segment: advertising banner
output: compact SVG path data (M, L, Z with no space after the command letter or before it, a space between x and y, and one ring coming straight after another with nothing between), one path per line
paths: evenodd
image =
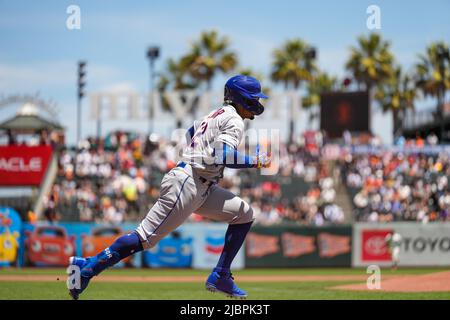
M248 267L296 267L347 266L351 266L351 236L352 230L351 226L308 227L293 225L278 225L269 227L261 226L256 226L252 228L247 237L246 244L246 256L245 265Z
M87 257L95 255L108 246L120 235L133 231L137 225L133 223L125 223L118 225L72 222L51 224L44 222L34 224L25 223L21 230L22 238L18 255L19 261L18 265L25 266L66 266L69 258L74 255ZM228 224L224 223L186 223L178 228L152 248L136 254L120 262L116 267L165 267L211 269L217 264L224 245L224 239ZM245 260L244 250L240 249L232 265L233 269L243 269Z
M14 209L6 207L0 207L0 267L13 266L17 265L18 261L21 238L22 222L18 213Z
M116 225L89 223L70 223L72 222L51 224L44 222L36 224L25 223L23 229L24 238L21 253L21 258L20 265L41 267L52 266L67 266L68 259L74 255L87 257L95 255L108 246L119 236L135 229L136 225L131 223L127 223ZM120 262L116 267L130 266L131 267L141 267L142 263L142 253L138 253Z
M27 186L40 185L45 173L52 154L52 148L49 146L0 146L0 186Z
M445 266L450 265L450 223L435 223L423 224L415 222L399 222L397 223L382 224L372 223L355 223L353 229L353 252L352 265L356 267L374 264L382 266L390 266L392 261L391 254L385 238L390 233L395 232L401 235L399 259L399 266Z
M144 260L144 265L153 268L163 267L176 268L190 268L192 264L192 238L186 238L182 237L180 232L174 231L168 236L157 243L155 247L145 251L143 256Z
M178 230L182 231L183 236L192 238L192 247L193 253L192 268L199 269L210 269L216 266L220 256L225 240L225 234L229 224L223 223L193 223L182 225ZM234 259L231 267L234 269L242 269L245 265L245 259L244 248L241 248Z

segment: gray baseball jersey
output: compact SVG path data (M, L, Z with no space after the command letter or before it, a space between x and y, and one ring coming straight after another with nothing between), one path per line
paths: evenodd
M243 120L232 106L226 105L210 113L194 126L194 135L185 148L182 155L183 163L169 171L163 178L161 183L160 196L136 230L140 237L145 249L151 248L160 240L179 226L194 212L213 220L227 222L231 224L241 224L253 221L253 211L249 204L231 192L218 186L217 182L222 176L224 165L214 165L214 145L219 142L226 143L234 148L239 145L243 135L244 127Z
M221 143L225 143L236 150L242 138L244 130L244 122L232 105L224 105L223 107L213 111L198 122L195 122L194 129L194 135L189 143L183 151L182 160L187 163L191 164L198 174L207 179L212 180L219 180L223 175L224 166L219 166L214 163L214 148Z

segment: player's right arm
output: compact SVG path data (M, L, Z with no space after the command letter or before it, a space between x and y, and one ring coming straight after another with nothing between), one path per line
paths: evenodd
M263 154L259 154L259 149L254 156L247 155L240 152L237 149L242 137L244 129L244 124L242 120L238 120L231 118L222 124L220 133L216 139L214 147L215 164L219 165L223 165L228 168L238 169L245 168L259 168L268 167L270 164L270 157Z
M215 148L215 163L219 165L223 165L228 168L238 169L247 168L264 168L270 166L270 157L261 154L260 155L258 151L255 156L251 156L244 154L240 152L236 149L230 146L223 142L222 147Z

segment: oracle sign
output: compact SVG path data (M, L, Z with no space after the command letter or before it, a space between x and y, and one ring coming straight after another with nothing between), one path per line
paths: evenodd
M52 152L52 148L49 146L4 146L0 148L0 185L5 186L23 186L40 185L46 171Z

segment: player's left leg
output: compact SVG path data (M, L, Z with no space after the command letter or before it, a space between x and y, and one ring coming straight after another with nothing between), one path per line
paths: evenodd
M203 185L196 185L196 181L186 172L179 168L175 168L168 172L164 177L161 183L160 196L136 230L128 235L119 238L110 246L103 250L95 256L90 258L75 257L71 259L70 264L77 265L81 270L81 288L68 290L72 297L77 300L79 294L82 293L89 283L90 279L109 267L114 265L121 260L135 253L154 246L157 242L181 224L203 201L202 197L197 195L198 190L200 194L204 194L207 187Z
M229 223L226 233L224 247L216 267L213 270L206 283L206 289L213 291L220 291L234 297L243 298L247 298L247 293L237 287L231 273L231 265L234 259L242 245L253 222L253 211L249 204L229 191L215 185L211 189L208 198L196 212L201 215L217 221L223 221Z
M70 262L71 265L75 265L79 267L81 271L80 278L80 289L73 289L69 291L71 295L74 299L78 299L78 295L87 287L91 278L99 274L104 270L114 265L120 261L135 253L142 251L143 247L140 239L137 233L134 231L116 239L110 246L103 250L95 256L87 258L79 257L71 257Z
M95 256L86 259L86 263L83 267L82 274L83 275L91 277L100 273L104 270L114 265L120 261L135 253L142 251L143 249L140 239L137 233L134 231L116 239L111 245L104 250L99 253Z

